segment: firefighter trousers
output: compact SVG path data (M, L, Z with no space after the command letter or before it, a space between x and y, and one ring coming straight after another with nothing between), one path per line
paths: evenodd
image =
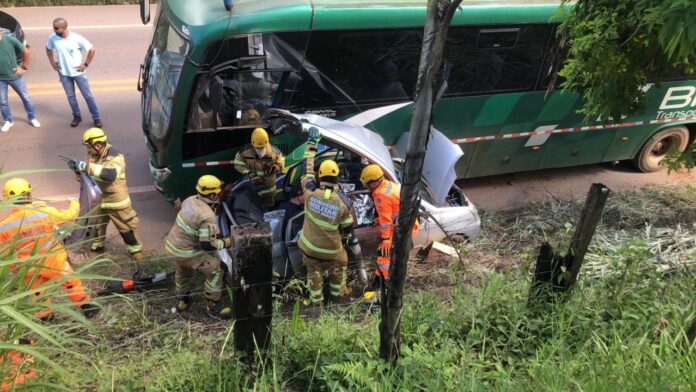
M324 298L323 292L324 274L328 272L331 297L336 299L347 294L345 279L346 281L347 254L343 249L336 259L330 260L325 260L314 258L304 254L303 262L307 269L307 274L310 297L310 301L314 304L321 303Z
M92 243L91 250L98 250L104 247L107 228L109 221L113 222L124 241L127 251L131 254L142 252L142 244L139 238L137 231L139 220L137 214L133 208L130 206L126 208L118 210L102 209L98 218L97 229L97 237Z
M180 297L190 294L192 289L194 272L199 272L206 276L203 293L207 300L216 302L220 300L224 283L223 274L219 260L212 254L205 253L189 258L174 258L175 268L175 274L176 294Z

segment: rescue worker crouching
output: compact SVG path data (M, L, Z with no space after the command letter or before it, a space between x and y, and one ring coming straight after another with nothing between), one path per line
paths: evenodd
M100 309L90 302L90 297L83 289L81 280L76 278L66 278L73 274L66 250L56 235L56 226L65 224L75 219L79 213L79 202L71 198L69 207L63 211L32 200L30 183L23 178L13 178L5 183L3 189L3 199L13 199L14 208L10 209L9 215L0 221L0 260L24 260L32 265L26 272L24 281L35 294L35 298L40 295L41 286L54 279L65 278L62 286L66 291L70 300L81 309L86 317L93 317ZM52 309L47 308L34 315L39 318L46 318L52 314ZM17 264L10 264L10 268L17 268ZM50 298L46 303L51 304Z
M222 189L222 183L217 177L210 175L205 175L199 178L196 187L197 194L189 197L183 201L175 223L166 238L165 247L168 252L174 256L176 292L178 299L176 307L179 312L187 310L192 302L191 291L192 280L195 270L206 276L204 287L204 295L207 301L207 310L211 316L225 319L232 317L232 308L223 305L221 300L224 281L222 271L219 260L211 252L231 246L231 238L218 238L218 232L214 207L219 202L218 198Z
M142 245L137 232L139 220L136 212L132 207L126 180L126 164L124 154L107 142L107 134L100 128L91 128L83 133L82 142L88 153L85 161L68 161L68 167L77 173L84 172L94 179L101 189L102 193L96 239L92 243L92 252L103 252L108 222L113 222L124 241L127 250L135 261L143 260Z
M308 130L309 138L305 151L307 174L301 178L301 182L305 200L305 217L298 245L304 256L303 261L307 269L310 302L315 305L323 302L323 273L328 271L331 297L336 300L349 293L346 287L346 277L347 255L343 245L341 229L344 237L352 238L352 227L354 219L351 214L351 201L338 189L337 178L340 169L334 160L326 160L321 163L318 174L319 182L317 183L314 173L314 160L320 135L319 130L313 127Z
M399 210L400 202L400 189L399 185L384 178L384 174L382 168L375 164L370 164L363 168L361 173L360 180L371 192L377 215L376 222L380 230L381 241L378 249L376 276L372 289L376 290L382 282L386 282L389 278L389 275L392 241L395 224ZM418 220L416 220L412 232L412 239L417 234L419 226Z
M263 205L266 209L270 208L275 204L276 184L277 174L283 171L284 163L284 158L281 151L277 148L269 143L269 137L266 131L262 128L257 128L252 132L251 139L251 147L242 150L235 155L234 166L237 171L243 175L248 175L262 200Z

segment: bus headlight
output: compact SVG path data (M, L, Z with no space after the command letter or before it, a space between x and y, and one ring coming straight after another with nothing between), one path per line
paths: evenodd
M151 162L149 162L150 176L157 182L161 182L165 180L171 173L171 171L167 168L158 168L154 166Z

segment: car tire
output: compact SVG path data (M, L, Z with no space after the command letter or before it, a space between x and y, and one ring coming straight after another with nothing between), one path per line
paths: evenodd
M661 166L660 163L669 153L675 150L682 152L686 150L689 140L689 130L684 126L674 126L659 131L652 136L644 145L633 160L633 164L642 172L655 172L665 169L665 166Z

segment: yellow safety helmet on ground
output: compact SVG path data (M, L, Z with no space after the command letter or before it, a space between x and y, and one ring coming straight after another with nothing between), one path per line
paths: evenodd
M20 178L13 178L8 181L4 184L3 191L3 197L8 198L30 193L32 190L30 183L24 179Z
M318 172L319 177L337 177L339 173L339 168L336 162L332 160L324 160L319 167L319 174Z
M196 186L196 190L199 194L207 196L207 195L220 193L222 189L222 182L216 177L212 175L204 175L199 178Z
M375 164L370 164L363 168L362 173L361 171L360 182L367 183L378 180L384 176L383 169L382 171L381 167Z
M83 135L82 140L84 145L92 145L101 142L106 143L107 139L107 134L100 128L94 127L85 131Z
M262 128L257 128L252 132L251 139L251 143L254 148L261 148L267 145L269 141L269 137L266 131Z

